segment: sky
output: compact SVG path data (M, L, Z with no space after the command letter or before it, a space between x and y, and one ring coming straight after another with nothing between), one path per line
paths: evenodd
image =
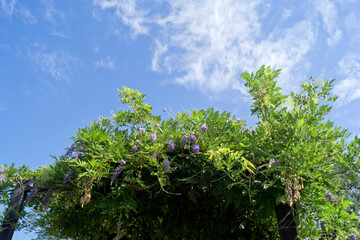
M247 93L240 75L243 71L254 72L263 64L282 71L277 83L286 93L299 91L300 82L308 81L309 77L335 80L334 94L340 96L328 118L352 133L352 137L359 134L360 120L360 0L319 0L313 1L247 0L156 0L150 1L136 0L72 0L52 1L0 0L0 147L1 151L0 164L26 165L32 168L50 164L54 161L49 155L59 156L65 152L78 128L88 125L102 116L107 117L125 107L120 104L117 89L124 85L147 94L146 102L152 105L154 114L168 117L162 108L171 108L173 112L212 107L220 111L227 111L248 121L248 125L255 126L256 120L250 113L251 99ZM22 232L16 232L14 239L27 239Z

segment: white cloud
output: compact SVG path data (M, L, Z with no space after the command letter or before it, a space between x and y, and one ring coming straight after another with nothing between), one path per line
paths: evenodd
M350 54L346 56L338 62L338 70L341 75L345 76L345 78L335 85L334 91L335 95L339 96L339 100L340 104L348 103L352 101L360 98L360 55Z
M36 17L31 14L30 10L22 7L19 7L17 10L17 12L20 16L22 20L25 24L29 24L32 25L36 23L37 23L37 21Z
M0 0L0 9L4 12L6 16L10 17L15 16L19 17L25 24L29 24L32 25L36 23L37 23L37 21L36 17L31 14L30 10L18 4L16 0Z
M350 40L353 41L360 41L360 26L359 21L360 23L360 17L358 16L353 12L352 12L346 16L344 21L345 27L346 30Z
M102 59L98 61L97 60L94 64L96 68L101 68L116 69L116 65L114 60L113 60L108 56L107 55L106 59Z
M99 12L97 10L93 10L92 13L92 17L97 20L100 21L101 21L101 18Z
M54 5L53 0L43 0L43 4L45 5L45 12L44 19L54 24L58 23L57 22L57 18L60 18L62 21L65 17L64 13L55 8Z
M71 37L67 35L57 31L54 31L50 34L53 36L55 36L66 39L71 39Z
M354 12L352 12L346 16L345 19L345 27L348 32L350 32L354 30L355 29L359 28L359 25L356 23L358 23L357 18Z
M330 0L319 0L317 1L313 1L314 6L317 12L318 11L319 12L322 18L323 24L324 29L326 30L329 36L327 40L327 42L328 46L333 47L341 40L342 36L342 32L339 28L337 24L338 21L337 16L337 9L334 2Z
M7 109L4 103L2 102L0 102L0 111L7 111Z
M293 13L293 10L291 9L284 9L282 15L282 17L284 20L289 18Z
M54 81L60 83L65 82L69 87L71 84L69 77L77 63L76 59L71 56L70 54L65 51L60 50L48 51L44 48L39 48L35 50L29 51L29 56L35 68L43 74L48 77L50 77L50 81L48 80L49 83Z
M144 24L145 17L147 12L143 10L140 10L136 8L136 2L133 0L94 0L94 4L99 6L103 9L114 8L116 9L116 16L118 16L124 23L125 24L130 26L133 31L134 36L138 35L139 34L146 34L148 31L148 29Z
M16 0L8 0L10 1L4 0L0 0L1 8L6 14L11 16L14 12L14 7L16 3Z
M285 89L290 89L301 79L298 73L308 66L305 58L315 41L317 29L312 23L310 19L304 19L287 28L279 30L275 28L270 34L263 30L261 21L264 15L269 12L270 5L264 5L262 1L225 1L209 0L195 1L189 0L179 1L171 0L154 2L160 6L169 5L156 13L157 6L145 7L141 5L142 1L106 0L95 0L94 4L104 9L114 9L117 16L122 20L124 24L129 26L135 36L139 34L149 34L154 40L154 52L152 62L153 71L172 73L177 74L176 82L185 86L193 86L214 92L231 89L244 90L239 80L240 73L245 70L254 71L264 64L270 65L284 70L279 82ZM285 10L284 17L290 17L291 12Z
M161 71L161 67L159 66L159 62L162 55L169 49L166 48L168 47L163 45L158 41L156 41L156 46L154 55L152 61L152 69L155 71ZM168 66L168 69L170 69L169 73L170 71L171 73L171 66Z

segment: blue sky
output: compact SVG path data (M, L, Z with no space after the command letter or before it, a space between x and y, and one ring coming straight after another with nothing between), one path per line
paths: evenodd
M0 140L1 151L0 164L13 162L18 166L25 164L33 168L54 162L49 155L60 155L71 142L68 138L74 135L78 127L87 125L101 116L107 116L121 108L116 89L124 85L147 94L147 102L153 105L154 113L168 116L161 111L165 107L177 111L206 108L211 106L220 111L225 110L245 119L253 126L257 120L250 116L250 100L239 74L244 71L255 71L264 64L283 69L278 82L285 92L298 90L300 82L306 81L310 78L336 79L334 93L340 96L330 117L338 125L350 130L353 136L359 133L360 119L360 2L355 0L282 1L232 0L223 1L207 0L156 0L152 1L108 0L51 1L0 0L0 132L2 136Z

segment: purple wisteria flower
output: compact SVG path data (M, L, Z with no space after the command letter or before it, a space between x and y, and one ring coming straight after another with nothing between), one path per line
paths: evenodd
M199 144L195 143L192 147L192 152L195 153L199 153L200 149L200 148Z
M68 158L72 155L75 149L75 148L76 147L72 146L68 148L66 154L65 152L65 157Z
M170 163L166 158L165 160L164 171L167 172L169 171L170 167Z
M271 167L275 166L278 161L279 160L276 160L272 158L272 159L269 160L269 163Z
M37 190L36 192L36 187L33 185L30 190L27 196L27 200L25 201L30 202L36 194Z
M83 153L83 146L80 146L77 151L78 152Z
M152 125L152 122L150 121L146 122L149 124L147 125Z
M175 146L173 141L174 140L170 139L169 138L168 145L169 150L173 150Z
M326 196L328 199L329 202L330 200L333 204L340 201L338 201L338 200L333 197L331 192L328 190L326 190L325 198Z
M206 132L207 131L207 127L205 123L203 124L202 125L200 128L201 131Z
M0 168L0 173L3 173L5 170L5 168L3 167Z
M119 166L115 168L115 170L112 175L111 180L112 181L114 181L118 176L119 175L120 175L123 170L124 169L120 166Z
M145 132L145 129L140 127L139 129L139 133Z
M120 234L121 236L120 232L121 234L121 228L122 222L117 222L117 235L116 239L120 239Z
M122 222L117 222L117 232L120 232L121 228Z
M141 144L141 141L140 140L136 140L137 145L138 144Z
M194 132L191 132L189 138L190 142L195 142L196 140L196 138Z
M156 123L155 126L156 127L160 127L160 124Z
M157 137L155 133L151 135L150 138L151 141L155 141Z
M4 174L1 174L0 177L0 181L4 180L6 177Z
M122 172L124 168L123 165L126 164L126 161L122 160L120 160L119 163L120 166L117 166L115 169L115 170L112 175L111 180L112 181L114 181Z
M43 198L42 204L43 206L47 205L48 201L48 199L51 193L51 189L50 188Z
M241 118L237 118L236 121L240 123L244 120Z
M81 146L77 149L76 156L75 155L76 159L78 159L80 155L81 156L83 153L83 146Z
M120 175L123 170L120 166L119 166L115 168L115 170L112 175L111 180L112 181L114 181L118 176L119 175Z
M183 142L184 148L187 148L188 141L187 140L188 136L185 135L183 138Z
M33 182L29 182L28 186L31 188L34 187L34 186Z
M71 169L73 168L69 169L67 173L65 174L63 182L65 184L69 182L70 180L70 178L73 173L73 169Z
M356 240L356 238L355 234L351 234L353 235L350 235L349 239L352 240Z
M242 130L247 130L248 128L249 127L243 126L241 126Z
M132 152L137 152L138 151L138 147L136 145L132 147Z
M152 158L156 158L157 154L155 152L151 152L150 155Z
M330 200L332 200L333 197L331 192L328 190L326 190L326 195L325 196Z

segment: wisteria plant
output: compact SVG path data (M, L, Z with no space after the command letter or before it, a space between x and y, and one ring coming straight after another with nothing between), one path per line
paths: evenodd
M245 73L241 74L249 93L253 98L251 111L258 119L256 126L248 127L246 121L227 112L221 113L212 109L178 113L166 120L152 114L152 107L144 102L146 95L125 87L119 91L121 104L130 106L130 110L122 110L108 118L103 117L89 126L79 129L73 139L73 143L64 155L55 157L55 163L35 170L6 166L0 169L2 204L8 205L10 191L21 179L29 179L33 185L26 204L35 215L22 215L22 227L39 229L39 239L279 239L275 210L276 204L287 203L293 208L299 233L301 239L357 239L358 212L354 211L356 200L348 193L358 191L355 187L350 192L347 183L355 186L359 179L359 152L356 143L345 144L349 133L325 120L325 116L331 109L328 103L337 100L331 93L333 81L312 81L302 84L299 93L282 94L274 81L281 71L263 67L254 74Z

